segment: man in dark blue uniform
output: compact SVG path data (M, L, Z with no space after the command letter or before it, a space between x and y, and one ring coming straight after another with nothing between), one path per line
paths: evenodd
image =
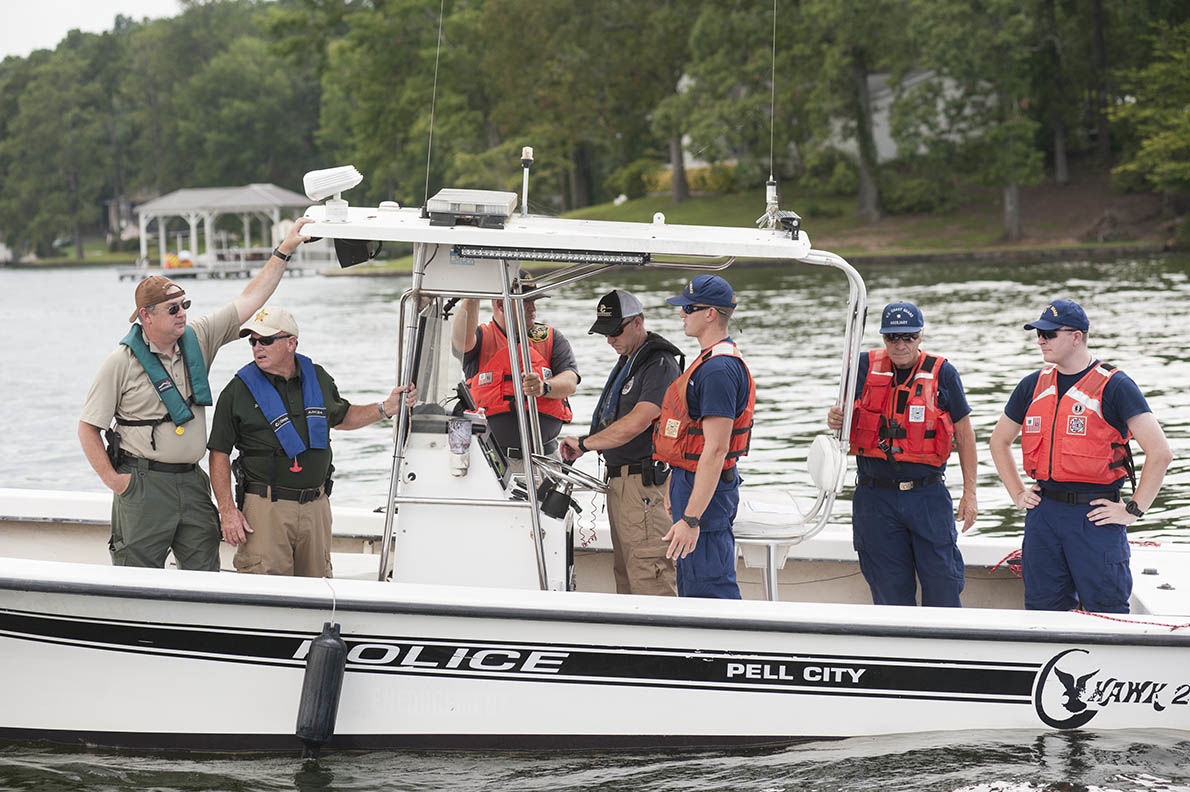
M1087 347L1089 322L1081 306L1069 300L1054 300L1024 329L1035 330L1046 366L1024 378L1014 390L992 434L989 447L999 475L1017 507L1026 510L1022 555L1026 609L1066 610L1078 607L1095 612L1128 613L1132 582L1126 526L1139 519L1155 500L1172 455L1164 434L1137 385L1119 369L1094 357ZM1128 439L1135 438L1145 453L1145 464L1131 500L1124 504L1119 491L1132 473ZM1036 483L1026 488L1012 458L1011 445L1021 434L1024 468Z
M681 294L666 301L680 307L685 335L698 339L701 352L666 392L654 437L655 457L670 464L673 469L667 494L667 509L674 522L664 540L670 542L666 556L676 559L678 596L740 599L735 573L736 557L732 527L738 508L740 479L736 461L748 451L755 400L755 384L733 340L728 335L728 321L736 306L732 287L718 275L702 275L694 278Z
M853 543L875 604L914 605L919 581L923 606L959 607L964 581L964 564L958 548L953 502L943 476L952 448L957 447L964 484L958 510L965 532L976 519L976 444L969 418L970 411L958 373L946 359L920 352L925 319L913 303L894 302L884 308L880 330L885 348L871 351L859 359L857 395L851 430L851 452L857 456L858 478L852 501ZM827 423L835 431L842 426L843 410L837 406L829 409Z

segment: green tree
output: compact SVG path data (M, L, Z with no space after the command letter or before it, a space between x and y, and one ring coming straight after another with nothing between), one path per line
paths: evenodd
M1043 152L1035 145L1040 125L1025 111L1031 100L1031 58L1037 47L1036 17L1014 0L953 1L949 0L912 0L915 39L921 65L934 71L937 79L924 80L905 92L894 111L893 127L899 146L908 151L936 148L960 151L964 157L961 167L984 183L1002 190L1004 237L1010 241L1022 238L1019 186L1037 183L1042 177Z
M1165 23L1157 24L1150 39L1152 60L1145 66L1123 73L1123 88L1128 100L1112 108L1111 120L1129 129L1136 142L1125 154L1125 160L1115 171L1140 175L1156 188L1170 192L1190 192L1190 79L1190 22L1175 26Z
M6 166L3 180L5 188L0 195L0 220L14 249L32 249L40 255L49 254L54 238L73 233L76 257L82 259L83 226L98 219L105 162L111 154L100 112L101 97L89 73L89 64L73 49L62 47L43 63L34 67L17 103L16 115L7 123L6 136L0 144L0 159Z

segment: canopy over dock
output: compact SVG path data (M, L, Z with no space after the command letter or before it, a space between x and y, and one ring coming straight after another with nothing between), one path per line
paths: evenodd
M140 205L135 210L139 218L141 263L148 263L148 229L151 222L157 220L160 264L165 266L168 224L171 218L181 217L189 224L189 244L196 263L215 266L215 247L212 234L214 222L222 214L238 214L243 226L242 260L252 250L251 224L254 218L261 223L260 240L265 259L274 242L274 229L281 222L283 210L295 209L298 215L310 202L306 196L271 184L251 184L237 187L183 188ZM206 251L205 258L198 257L198 225L202 223Z

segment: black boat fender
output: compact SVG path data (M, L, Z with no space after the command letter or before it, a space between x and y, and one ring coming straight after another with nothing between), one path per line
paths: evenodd
M322 747L333 735L345 669L347 648L340 635L340 625L326 622L320 635L311 642L306 661L306 667L299 705L295 734L304 743L303 758L317 759Z

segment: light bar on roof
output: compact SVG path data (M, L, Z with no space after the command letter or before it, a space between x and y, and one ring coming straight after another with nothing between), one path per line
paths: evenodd
M588 251L467 246L461 245L455 247L456 253L463 258L478 259L495 259L570 263L583 264L621 264L642 265L647 263L650 257L649 253L640 253L605 251Z

